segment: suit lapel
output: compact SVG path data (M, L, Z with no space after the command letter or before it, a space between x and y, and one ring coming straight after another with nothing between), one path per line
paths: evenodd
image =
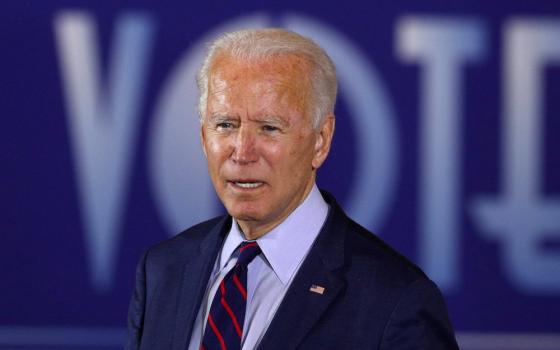
M217 255L220 249L228 229L231 221L226 217L212 229L201 242L196 251L190 255L184 265L177 309L177 315L172 349L177 350L182 350L186 349L199 308Z
M341 269L344 263L344 232L346 228L345 215L335 202L330 202L332 198L326 198L331 206L330 211L324 226L310 251L291 284L283 300L258 347L260 349L295 349L301 342L339 294L345 287L345 283ZM320 289L310 290L314 286L325 288L321 295Z

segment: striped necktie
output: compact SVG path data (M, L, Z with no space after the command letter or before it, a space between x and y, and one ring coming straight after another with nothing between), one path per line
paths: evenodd
M246 309L247 291L247 266L261 251L257 243L244 241L239 247L239 257L235 266L228 273L221 282L212 302L200 348L200 350L240 350Z

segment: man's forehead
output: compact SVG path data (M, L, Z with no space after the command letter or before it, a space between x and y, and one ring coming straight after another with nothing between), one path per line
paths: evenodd
M239 58L227 53L221 53L215 57L210 67L209 73L211 77L229 75L230 78L242 77L253 74L267 74L274 76L289 78L303 78L311 73L312 65L306 57L290 53L274 55L264 58Z
M236 94L243 94L252 93L257 95L270 94L289 95L293 99L308 99L311 92L311 84L309 74L308 65L297 56L291 55L282 55L284 56L274 57L256 61L249 61L236 58L230 56L221 59L214 65L213 69L210 73L208 92L210 96L226 92ZM298 104L303 103L300 100Z
M208 94L209 98L207 108L209 113L228 114L232 112L232 108L244 106L250 110L253 116L280 115L291 120L308 117L312 99L312 91L309 71L310 65L307 61L296 55L284 54L260 60L250 60L238 58L228 55L223 55L217 58L212 65L209 77Z

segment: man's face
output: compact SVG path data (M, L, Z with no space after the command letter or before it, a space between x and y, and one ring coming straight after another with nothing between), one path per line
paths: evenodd
M217 193L230 215L237 219L247 238L256 238L269 231L281 222L304 200L314 183L316 170L326 158L334 129L334 117L330 115L319 130L314 130L309 114L310 92L308 77L308 64L297 56L288 55L256 63L245 63L225 55L215 59L209 79L207 107L201 130L202 144L208 162L209 172Z

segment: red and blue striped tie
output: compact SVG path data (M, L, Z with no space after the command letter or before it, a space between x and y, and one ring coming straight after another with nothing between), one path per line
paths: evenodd
M247 266L261 251L256 242L249 242L245 241L239 247L239 257L235 266L228 273L221 282L212 302L206 325L204 334L200 348L200 350L240 350L246 309L247 291Z

